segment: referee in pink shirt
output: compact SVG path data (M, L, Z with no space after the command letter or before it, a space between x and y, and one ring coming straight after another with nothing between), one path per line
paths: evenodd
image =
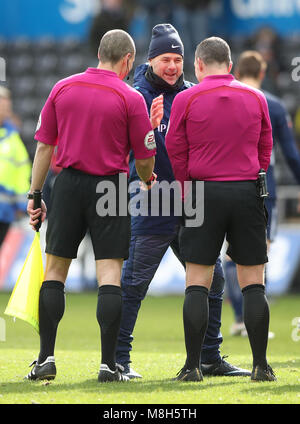
M211 284L214 266L225 237L229 244L228 254L237 265L238 280L243 293L244 305L244 320L252 350L253 360L252 380L271 381L276 379L274 374L266 359L269 323L269 309L264 286L264 265L267 261L266 220L264 201L259 192L257 179L260 169L268 170L272 148L272 132L266 99L262 92L236 81L230 73L232 66L230 48L225 41L217 37L212 37L200 42L195 53L195 71L199 84L177 95L172 106L169 130L166 139L166 145L176 179L181 183L192 180L193 203L197 201L195 194L196 181L204 181L204 221L202 227L182 227L180 235L180 244L181 256L186 262L186 289L183 310L185 340L187 355L186 362L176 379L188 381L201 381L202 377L199 365L201 348L208 321L208 292Z
M38 142L33 167L31 188L29 194L28 211L33 228L47 215L44 201L41 209L34 209L33 191L41 191L50 165L54 148L57 144L57 165L63 168L56 180L53 189L46 238L46 250L47 258L45 278L40 291L39 308L40 336L40 354L27 378L31 380L54 379L56 374L54 350L57 328L64 312L65 304L64 286L72 259L76 258L79 245L89 229L96 262L96 274L99 285L97 313L101 337L101 364L98 378L99 382L128 380L115 362L115 352L121 317L122 301L120 279L123 260L128 258L130 237L130 215L122 212L118 200L124 187L119 186L120 174L125 174L125 191L128 167L128 156L131 149L134 153L136 168L141 180L151 185L156 150L154 135L143 96L122 81L131 70L135 57L135 45L130 35L121 30L113 30L106 33L101 40L98 52L99 63L97 68L89 68L84 72L59 81L53 88L42 110L35 137ZM115 216L100 216L98 207L103 194L99 187L100 183L113 185L116 189L116 210ZM125 204L128 196L125 192Z

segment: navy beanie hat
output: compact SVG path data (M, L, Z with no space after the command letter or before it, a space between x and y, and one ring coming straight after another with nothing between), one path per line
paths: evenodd
M184 56L184 49L183 44L177 31L171 24L157 24L152 30L152 36L149 47L148 54L148 59L151 59L162 54L167 53L175 53Z

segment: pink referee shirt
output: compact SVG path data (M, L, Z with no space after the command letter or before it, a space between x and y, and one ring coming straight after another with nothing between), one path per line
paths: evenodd
M202 82L178 94L175 98L172 106L169 124L169 128L166 138L166 145L176 179L181 182L193 179L208 181L226 181L253 180L257 179L260 168L268 169L272 150L272 132L267 103L264 94L260 91L239 82L230 74L224 75L213 75L205 77Z
M71 167L93 175L111 175L123 172L129 173L128 160L128 154L132 148L136 159L145 159L155 155L156 148L154 135L143 96L138 92L119 79L116 73L95 68L89 68L83 73L74 75L60 81L54 86L41 112L39 121L35 135L36 140L51 145L57 145L57 156L56 165L64 168Z

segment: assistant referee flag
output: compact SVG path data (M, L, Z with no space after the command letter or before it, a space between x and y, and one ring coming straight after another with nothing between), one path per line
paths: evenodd
M41 223L41 219L36 226L36 233L23 267L16 283L4 313L23 320L26 321L34 327L39 334L39 302L40 290L44 277L44 273L41 248L40 245L40 235L39 230ZM34 195L35 209L41 206L41 194L35 191Z
M13 291L5 311L4 313L26 321L34 327L39 334L39 295L44 276L42 257L40 245L40 233L36 231L31 247Z

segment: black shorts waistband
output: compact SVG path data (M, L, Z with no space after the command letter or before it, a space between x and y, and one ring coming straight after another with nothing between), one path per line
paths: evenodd
M194 182L199 181L203 182L206 184L234 184L232 185L239 184L243 184L256 183L257 180L245 180L221 181L214 181L208 180L210 181L203 180L199 180L193 179L192 181Z
M115 180L114 179L118 178L121 173L120 171L120 173L105 175L100 175L90 174L86 172L72 167L67 167L69 168L63 168L61 172L64 172L71 173L75 175L79 175L91 177L96 178L111 179Z

